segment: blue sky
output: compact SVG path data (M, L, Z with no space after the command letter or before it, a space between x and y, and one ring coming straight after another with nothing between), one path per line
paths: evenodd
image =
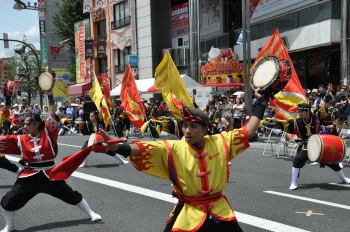
M12 0L0 0L0 38L3 38L3 33L9 33L9 39L23 40L23 36L26 35L27 39L27 43L32 43L36 49L40 49L39 38L39 26L38 11L32 10L25 10L17 11L13 9L14 1ZM13 56L14 53L13 48L17 43L10 42L10 48L5 50L4 46L3 41L0 41L0 58ZM31 6L35 1L31 1ZM23 2L27 3L29 0Z

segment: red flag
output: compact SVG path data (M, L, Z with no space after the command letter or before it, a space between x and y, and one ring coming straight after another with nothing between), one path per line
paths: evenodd
M256 8L259 3L260 0L250 0L250 18L252 18L252 16L254 13Z
M297 104L307 103L305 93L300 82L286 48L283 42L277 29L276 29L273 35L260 51L254 63L253 67L262 59L267 56L275 56L279 59L285 59L291 62L292 69L292 73L289 81L285 87L281 91L274 95L275 99L269 102L274 109L278 118L282 120L287 120L298 116Z
M108 78L108 74L102 74L101 77L102 77L102 81L104 96L106 100L107 104L109 108L112 108L112 103L110 95L110 90Z
M53 63L59 54L61 48L60 47L56 47L52 46L50 47L51 53L51 62Z
M92 149L92 146L89 146L85 148L72 155L63 158L61 163L54 167L49 174L50 181L51 180L64 180L68 179L71 175L79 166L90 153Z
M137 129L141 129L141 128L144 123L146 116L143 103L141 100L135 81L133 73L129 62L128 64L125 71L124 77L122 81L121 94L120 96L123 104L124 105L124 109L128 116L130 120L135 126Z

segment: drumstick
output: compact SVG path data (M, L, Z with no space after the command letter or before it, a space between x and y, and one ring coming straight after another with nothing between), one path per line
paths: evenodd
M116 139L113 139L105 141L98 141L93 143L93 145L102 145L104 143L111 144L116 143L120 143L125 142L128 140L125 138L120 138Z

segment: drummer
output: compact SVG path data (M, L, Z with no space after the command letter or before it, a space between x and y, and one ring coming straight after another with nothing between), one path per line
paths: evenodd
M341 118L338 108L334 107L333 108L333 103L332 96L328 95L326 95L323 100L324 104L318 109L316 109L314 113L317 120L321 126L324 130L324 133L339 136L338 132L337 131L337 126L341 126L342 125ZM314 162L310 164L314 166L321 164L318 162Z
M299 147L296 155L294 159L293 158L292 177L291 184L289 188L291 190L295 190L298 188L297 181L298 176L299 178L300 169L304 167L305 163L308 159L307 151L306 147L308 142L309 137L314 134L317 134L321 129L316 122L316 118L311 112L311 106L306 103L298 105L299 114L300 118L288 120L285 127L285 132L292 134L296 134L302 141ZM324 164L336 172L341 181L346 183L350 183L350 179L345 176L339 164Z

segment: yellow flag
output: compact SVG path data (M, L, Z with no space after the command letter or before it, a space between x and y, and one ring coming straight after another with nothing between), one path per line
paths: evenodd
M102 93L98 80L95 74L94 75L94 80L93 85L89 93L90 98L92 99L96 106L98 110L99 111L103 111L102 112L103 119L106 127L108 126L111 118L111 116L108 109L107 104ZM100 105L102 102L102 110L101 109Z
M187 106L193 108L193 103L191 98L189 95L185 85L171 57L168 51L167 51L164 57L161 62L157 67L155 73L155 79L154 86L158 88L158 89L162 94L164 100L175 117L181 118L181 110L183 106Z

